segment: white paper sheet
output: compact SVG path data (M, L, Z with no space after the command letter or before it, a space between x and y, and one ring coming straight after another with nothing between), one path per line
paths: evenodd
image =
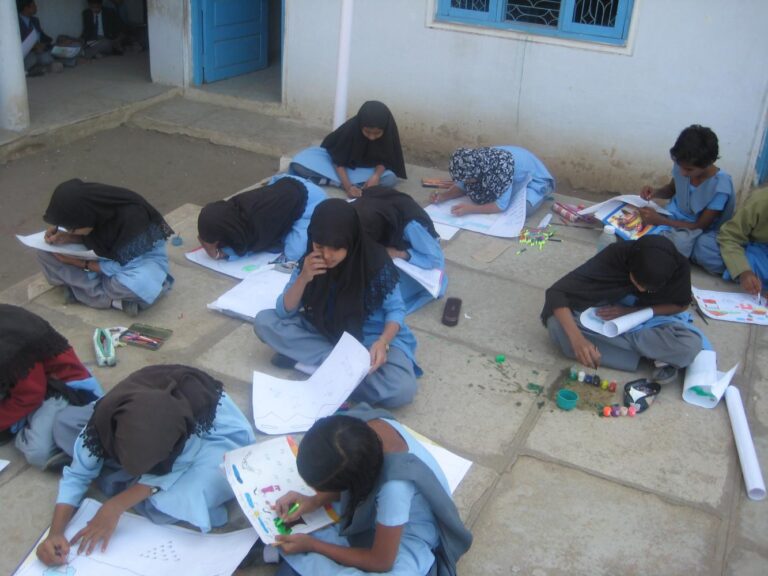
M36 29L33 28L32 30L24 40L22 43L22 53L25 58L37 43L39 38L39 35Z
M720 400L734 375L738 367L738 363L728 371L724 373L717 370L717 363L716 352L712 350L702 350L697 355L692 363L686 368L683 389L683 400L690 404L706 408L714 408Z
M707 316L714 319L732 322L760 325L768 325L768 304L763 298L759 305L757 297L750 294L701 290L693 287L692 290L701 311Z
M584 311L580 316L580 321L586 328L610 338L615 337L639 325L653 317L653 312L651 308L646 308L617 318L606 322L596 315L597 307L591 307Z
M258 312L262 310L275 308L278 296L282 293L291 275L272 269L250 274L236 286L225 293L212 303L208 304L208 308L242 319L252 321Z
M75 57L79 54L81 50L81 46L54 46L51 51L51 55L59 58L70 59Z
M145 518L129 513L123 513L110 541L106 552L101 552L100 544L89 556L77 554L77 547L71 547L68 564L57 568L48 568L36 559L34 548L13 576L167 576L171 574L183 574L187 576L224 576L231 575L256 541L258 535L250 529L221 534L205 534L176 526L158 525ZM102 505L93 499L85 499L68 526L65 535L69 540L91 519Z
M468 198L463 197L437 204L430 204L425 209L435 224L439 223L461 228L487 235L508 238L517 237L524 226L526 214L526 196L523 189L514 194L510 207L504 212L493 214L470 214L463 216L454 216L451 212L451 208L458 204L471 202Z
M370 367L370 352L349 333L344 333L331 353L306 381L294 381L277 378L257 371L253 372L253 388L252 397L254 421L257 428L266 434L282 434L307 431L317 419L333 414L349 396L367 374Z
M601 220L614 211L621 205L625 203L638 207L651 207L660 213L669 215L671 213L652 201L646 201L638 195L620 195L603 202L590 206L579 211L579 215L585 215L594 214L595 217Z
M91 250L85 247L85 245L73 243L72 244L52 245L45 242L45 230L31 235L16 235L17 239L24 244L29 247L47 252L72 256L88 260L97 260L99 257Z
M276 535L280 533L274 523L278 516L272 509L272 505L283 495L291 491L313 496L315 492L301 478L296 467L297 443L291 436L283 436L261 442L226 453L224 459L226 474L235 496L245 515L265 544L274 544ZM302 523L291 526L292 533L306 534L338 521L338 517L331 507L302 515Z
M424 287L434 298L438 298L441 287L444 271L439 269L425 269L418 267L403 259L399 258L394 258L393 264Z
M405 427L426 449L435 459L445 475L448 482L451 494L453 494L471 467L472 462L453 453L428 438L406 426Z
M437 222L433 222L435 229L439 236L441 240L446 241L450 241L460 229L459 227L453 226L448 225Z
M185 257L190 261L225 275L239 279L243 279L247 276L253 273L262 271L270 268L270 263L280 256L276 254L264 252L250 255L230 261L228 260L217 260L210 257L201 246L200 247L192 251L185 253Z
M763 500L766 495L765 485L744 409L739 390L733 386L729 386L725 393L726 404L731 422L748 497L753 500Z
M6 468L10 463L10 461L2 459L0 459L0 472Z

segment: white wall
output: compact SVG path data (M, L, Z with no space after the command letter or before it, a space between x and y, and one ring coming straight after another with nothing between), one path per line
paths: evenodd
M768 1L742 0L737 6L726 0L635 0L634 39L626 53L582 49L578 43L551 44L518 37L498 37L427 27L428 0L356 0L350 66L350 116L365 99L379 99L388 104L396 116L402 137L408 144L446 154L458 145L513 144L525 146L540 155L559 178L568 178L575 187L621 191L637 190L643 183L667 181L671 167L668 152L680 130L693 122L709 126L719 135L723 168L731 173L738 190L749 180L764 127L768 89L768 36L764 30L768 15ZM288 3L286 17L284 101L294 116L331 127L340 0L295 0Z
M150 51L150 71L153 82L177 86L188 86L191 71L190 57L191 53L189 10L190 0L148 0L148 24Z
M82 11L87 5L86 0L36 0L36 4L38 8L37 16L45 33L55 39L59 35L63 34L75 37L79 37L82 31L82 22L81 15Z

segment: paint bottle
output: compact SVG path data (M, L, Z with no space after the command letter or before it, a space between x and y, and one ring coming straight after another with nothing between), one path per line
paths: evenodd
M616 242L617 238L615 232L615 227L610 225L604 225L602 234L598 237L597 244L597 252L600 252L609 245Z
M578 378L578 366L574 365L570 367L569 374L569 379L572 380L577 380Z

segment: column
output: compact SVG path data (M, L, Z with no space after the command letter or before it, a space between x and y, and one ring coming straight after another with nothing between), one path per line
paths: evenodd
M29 127L29 109L27 89L18 22L18 16L15 0L0 0L0 128L16 131L21 131Z

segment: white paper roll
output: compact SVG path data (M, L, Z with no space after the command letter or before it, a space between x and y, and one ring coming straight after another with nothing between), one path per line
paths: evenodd
M762 474L744 410L739 390L733 386L729 386L725 392L725 398L743 474L748 497L753 500L763 500L767 494Z

